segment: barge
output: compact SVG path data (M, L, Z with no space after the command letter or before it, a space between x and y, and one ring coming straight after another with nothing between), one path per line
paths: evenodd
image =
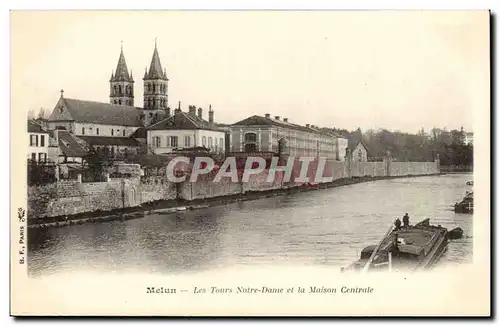
M377 245L371 245L364 248L361 253L359 260L345 268L341 271L415 271L429 269L440 259L446 250L449 240L462 237L463 233L462 229L456 228L450 231L439 225L430 225L430 219L427 218L413 226L401 227L396 227L392 226L386 233Z

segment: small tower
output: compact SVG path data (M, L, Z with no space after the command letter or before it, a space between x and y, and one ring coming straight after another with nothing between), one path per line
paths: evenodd
M156 41L153 55L149 69L146 69L143 80L144 80L144 122L146 126L163 119L166 115L168 104L168 80L166 70L162 69L157 47Z
M123 46L122 46L118 62L115 73L112 72L110 82L110 103L120 105L134 106L134 81L132 76L132 72L129 74L123 51Z

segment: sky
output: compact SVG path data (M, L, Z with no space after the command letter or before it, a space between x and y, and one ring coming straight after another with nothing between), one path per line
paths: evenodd
M474 130L474 114L489 111L490 86L489 81L489 12L361 11L51 11L11 12L11 110L18 112L43 107L52 112L63 88L65 97L109 103L109 79L116 66L122 45L128 67L135 79L135 106L142 106L143 78L145 68L149 66L156 40L161 62L169 78L169 106L175 108L180 100L184 111L191 105L203 108L206 119L209 105L215 110L215 121L222 123L234 123L254 114L286 117L293 123L362 130L383 128L415 133L422 127L427 131L434 127Z

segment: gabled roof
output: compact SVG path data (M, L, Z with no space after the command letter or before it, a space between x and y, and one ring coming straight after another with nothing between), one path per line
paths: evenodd
M185 112L179 112L174 115L159 122L154 124L147 128L149 130L167 130L171 129L180 130L187 130L200 129L218 131L225 132L219 128L215 125L195 115L190 114Z
M136 107L89 101L65 98L60 98L49 119L49 121L72 121L84 123L95 123L124 126L142 126L142 120L140 119L141 109Z
M42 128L42 126L33 120L31 120L31 119L27 121L27 125L28 133L44 133L48 134L48 132Z
M354 136L348 138L348 148L352 151L360 144L364 147L367 152L367 154L370 158L372 156L372 152L365 141L361 138Z
M61 149L62 153L68 157L83 157L87 155L87 151L84 147L82 141L78 139L72 134L65 130L57 130L59 145Z
M296 124L279 120L264 117L255 115L230 125L233 126L261 126L265 125L270 126L276 126L278 127L292 129L300 131L331 136L335 136L331 133L320 129L303 126Z

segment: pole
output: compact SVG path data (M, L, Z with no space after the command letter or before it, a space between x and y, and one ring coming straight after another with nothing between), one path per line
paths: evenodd
M389 272L392 272L392 252L389 252L388 255L388 260Z
M371 263L379 249L383 241L388 235L392 230L393 224L393 222L388 230L379 242L377 246L372 253L368 261L364 267L362 271L365 272L367 272L371 264Z

